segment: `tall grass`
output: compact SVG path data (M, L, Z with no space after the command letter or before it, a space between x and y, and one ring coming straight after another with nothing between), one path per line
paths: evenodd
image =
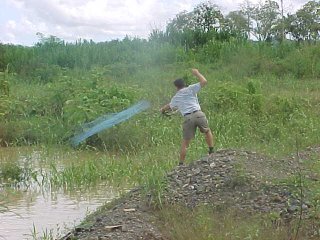
M162 118L158 112L158 108L169 101L174 92L171 81L178 76L187 76L190 82L197 80L188 77L187 69L194 65L199 66L209 80L209 85L199 95L203 109L207 114L210 120L210 124L217 135L218 147L244 147L253 146L260 149L277 147L281 152L289 152L293 137L291 129L293 124L298 124L307 137L305 145L315 144L319 139L319 119L319 84L317 79L298 79L288 76L281 78L270 75L234 78L231 74L236 74L236 70L230 71L225 69L217 70L213 67L197 63L180 64L161 66L149 68L148 72L143 69L138 69L133 73L120 78L107 70L98 69L83 73L80 79L76 76L67 76L55 83L45 85L29 84L24 88L20 88L20 82L13 83L17 88L14 101L9 114L5 119L2 125L2 138L11 144L44 143L48 144L59 143L66 143L82 124L106 113L119 111L140 98L145 98L151 100L153 104L153 109L115 128L100 134L99 138L105 143L101 145L108 150L118 150L122 151L143 149L155 146L177 143L180 137L180 117ZM96 74L100 75L97 80L91 76Z
M274 239L294 239L295 222L292 222L291 225L284 224L276 213L264 214L252 214L244 212L239 212L231 210L220 211L206 206L201 206L192 210L177 206L173 206L160 210L157 214L159 221L159 225L162 226L164 232L169 239L182 240L191 240L195 239L204 240L247 239L265 240ZM308 234L309 229L307 225L304 225L297 239L312 239Z
M57 152L52 149L39 152L39 159L33 159L29 153L25 155L28 160L18 161L14 158L10 159L10 162L0 164L0 181L1 187L10 188L26 189L35 187L41 189L45 192L58 189L63 189L67 191L87 190L102 183L122 189L129 189L137 185L143 186L146 191L156 191L155 195L159 194L164 186L163 179L167 171L171 171L176 162L176 150L172 147L166 149L175 157L169 158L161 153L164 148L160 148L152 153L148 152L143 154L139 153L98 153L91 150L81 151L77 151L70 149L64 149L63 154L59 154L60 149L54 148Z

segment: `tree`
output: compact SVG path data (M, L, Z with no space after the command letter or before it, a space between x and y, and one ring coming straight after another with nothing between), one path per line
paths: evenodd
M169 41L174 44L178 44L184 46L186 50L194 47L206 44L209 41L214 39L219 31L222 31L224 20L223 16L221 12L218 7L210 2L206 2L198 5L190 12L185 11L180 13L172 20L168 23L166 30L166 35Z
M5 55L5 44L4 46L1 42L0 45L0 73L2 70L3 72L5 68L7 63L6 64Z
M39 42L35 45L39 47L41 46L52 47L63 45L65 44L63 40L57 37L52 35L48 36L46 36L42 33L39 32L35 34L38 36L39 40Z
M240 5L241 7L241 11L245 17L246 19L246 25L247 35L249 39L251 35L251 33L253 30L253 12L255 8L255 4L254 6L249 0L244 0L244 2Z
M194 8L193 12L193 16L196 29L200 29L201 32L205 32L205 33L209 32L213 30L218 30L222 28L223 18L223 16L218 6L209 1L207 2L201 3Z
M276 35L276 29L279 22L280 16L280 9L279 4L275 1L267 0L264 4L260 4L254 8L254 11L253 18L255 22L256 26L253 32L255 37L260 41L264 41L273 39Z
M152 42L163 43L167 41L167 36L165 32L159 29L155 28L155 30L154 28L150 34L149 33L149 38L147 39Z
M281 30L281 41L284 41L285 37L285 27L284 20L285 22L284 11L284 4L283 0L280 0L281 12L281 20L279 25L278 23L278 28L282 29Z
M310 1L307 3L300 9L295 14L288 16L287 27L294 39L299 40L316 40L320 39L320 2L313 0L315 1Z
M245 15L242 11L231 11L226 17L226 22L228 30L237 34L244 37L249 38L249 36L248 32L250 32L250 29L248 29L247 19Z
M186 49L190 48L192 44L193 32L195 28L195 25L193 19L193 12L190 12L184 11L180 13L173 19L167 24L166 30L166 34L165 34L167 37L169 42L174 44L176 45L180 45L185 46Z
M169 22L167 26L167 30L170 31L178 32L182 32L188 29L194 29L195 27L195 25L193 19L193 12L191 12L183 11L176 15L176 17Z

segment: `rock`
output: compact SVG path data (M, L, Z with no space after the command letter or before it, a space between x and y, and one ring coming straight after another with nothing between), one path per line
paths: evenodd
M278 203L284 202L283 201L283 199L278 195L277 195L273 197L272 201Z
M122 224L121 231L124 232L128 232L128 228L126 224L124 224L123 226Z
M99 236L98 239L101 240L110 240L110 238L106 236Z
M196 175L200 174L201 170L198 168L196 169L191 170L193 171L194 175Z
M175 181L177 185L182 186L182 181L177 179Z
M299 206L293 205L289 206L287 209L288 213L294 213L298 211L299 210Z
M76 227L75 230L76 233L78 233L86 231L86 229L82 227Z
M205 192L206 188L206 186L201 185L203 186L198 186L197 189L197 193L200 193Z
M130 208L126 209L123 209L124 212L135 212L137 210L134 208Z
M122 228L122 225L113 225L109 226L106 226L104 227L105 231L110 232L117 230Z

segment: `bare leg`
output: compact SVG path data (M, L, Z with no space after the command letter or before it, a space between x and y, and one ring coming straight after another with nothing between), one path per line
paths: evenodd
M214 145L214 137L210 129L206 134L205 132L205 136L208 147L213 147Z
M210 129L209 131L205 133L205 136L207 144L209 148L213 148L214 146L214 137Z
M191 140L182 140L181 148L180 153L180 163L184 163L185 161L187 150L187 149L189 146L189 144Z

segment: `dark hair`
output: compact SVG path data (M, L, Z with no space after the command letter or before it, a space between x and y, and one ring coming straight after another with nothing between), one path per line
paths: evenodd
M186 85L184 80L182 79L177 79L174 81L174 85L179 89L181 89L185 87Z

